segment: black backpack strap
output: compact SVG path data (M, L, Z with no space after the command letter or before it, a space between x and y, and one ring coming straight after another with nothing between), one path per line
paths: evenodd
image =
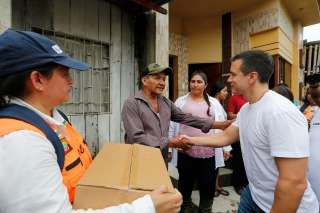
M66 114L62 111L58 109L57 110L58 112L64 119L65 120L72 126L70 121Z
M49 126L38 114L31 110L25 107L15 104L11 104L9 105L4 107L0 109L0 118L11 118L23 121L32 125L36 127L42 131L50 142L51 142L55 150L57 157L57 161L61 170L63 169L64 163L64 148L58 136L57 135Z

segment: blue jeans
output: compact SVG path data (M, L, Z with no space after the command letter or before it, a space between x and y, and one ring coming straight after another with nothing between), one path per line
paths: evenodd
M265 213L264 211L259 208L257 204L253 201L249 187L249 185L248 184L241 194L239 207L237 213Z

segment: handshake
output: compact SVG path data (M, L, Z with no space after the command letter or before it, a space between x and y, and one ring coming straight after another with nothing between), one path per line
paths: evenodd
M175 137L170 139L168 145L169 147L176 148L176 149L185 151L191 148L193 145L190 140L188 136L184 135L179 135Z

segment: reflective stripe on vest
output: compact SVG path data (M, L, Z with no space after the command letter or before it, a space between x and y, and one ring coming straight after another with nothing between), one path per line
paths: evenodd
M65 152L65 157L64 166L62 171L63 181L68 190L69 198L70 202L73 203L76 184L83 175L86 170L92 162L92 158L90 152L81 135L67 122L65 125L66 134L69 136L67 138L59 136L60 140L64 146ZM25 122L19 120L8 118L0 118L0 137L16 131L23 130L28 130L33 131L45 136L41 130Z

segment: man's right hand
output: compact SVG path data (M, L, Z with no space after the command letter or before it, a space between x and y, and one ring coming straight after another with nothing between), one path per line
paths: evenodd
M181 150L185 151L191 148L193 146L190 144L185 143L181 140L180 136L178 136L174 138L171 138L168 144L169 147L177 148L178 149L183 149Z
M165 186L160 186L160 187L152 192L151 193L150 195L154 205L156 213L178 213L182 204L182 196L177 190L176 193L168 193L168 188Z

